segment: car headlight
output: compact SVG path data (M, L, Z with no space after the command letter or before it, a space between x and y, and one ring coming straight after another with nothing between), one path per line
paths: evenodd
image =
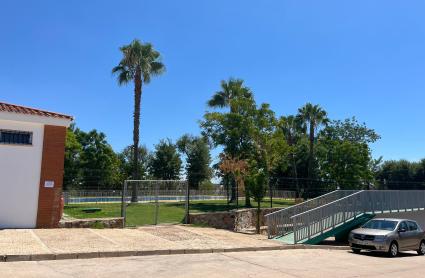
M374 241L381 242L385 241L386 240L386 236L375 236L375 237Z

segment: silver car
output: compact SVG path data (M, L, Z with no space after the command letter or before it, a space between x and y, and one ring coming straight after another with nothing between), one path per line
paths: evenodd
M415 221L406 219L375 218L367 222L360 228L351 231L349 235L349 243L354 253L359 253L363 250L387 252L389 256L394 257L398 255L399 251L417 251L419 255L425 255L425 233Z

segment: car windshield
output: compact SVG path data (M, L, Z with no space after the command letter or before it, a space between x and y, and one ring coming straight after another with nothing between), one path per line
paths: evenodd
M385 230L392 231L396 228L397 222L398 221L382 220L371 220L361 227L371 229Z

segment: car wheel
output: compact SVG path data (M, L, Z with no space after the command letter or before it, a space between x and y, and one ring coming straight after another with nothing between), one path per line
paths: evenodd
M399 251L398 246L396 242L392 242L390 245L389 249L388 254L390 257L395 257L397 256Z
M352 252L356 254L360 254L361 253L361 249L352 248Z
M419 248L417 251L418 254L420 255L424 255L425 253L425 241L421 241Z

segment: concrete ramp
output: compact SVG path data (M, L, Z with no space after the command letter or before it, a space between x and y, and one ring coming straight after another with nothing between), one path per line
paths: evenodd
M318 244L326 239L330 237L334 237L342 240L347 237L348 233L352 230L362 225L376 216L372 214L362 214L362 215L348 220L344 223L340 224L335 227L328 230L312 236L308 239L302 240L297 243L304 244L310 244L314 245ZM293 232L286 235L279 237L275 238L275 240L288 244L294 244L294 234Z

